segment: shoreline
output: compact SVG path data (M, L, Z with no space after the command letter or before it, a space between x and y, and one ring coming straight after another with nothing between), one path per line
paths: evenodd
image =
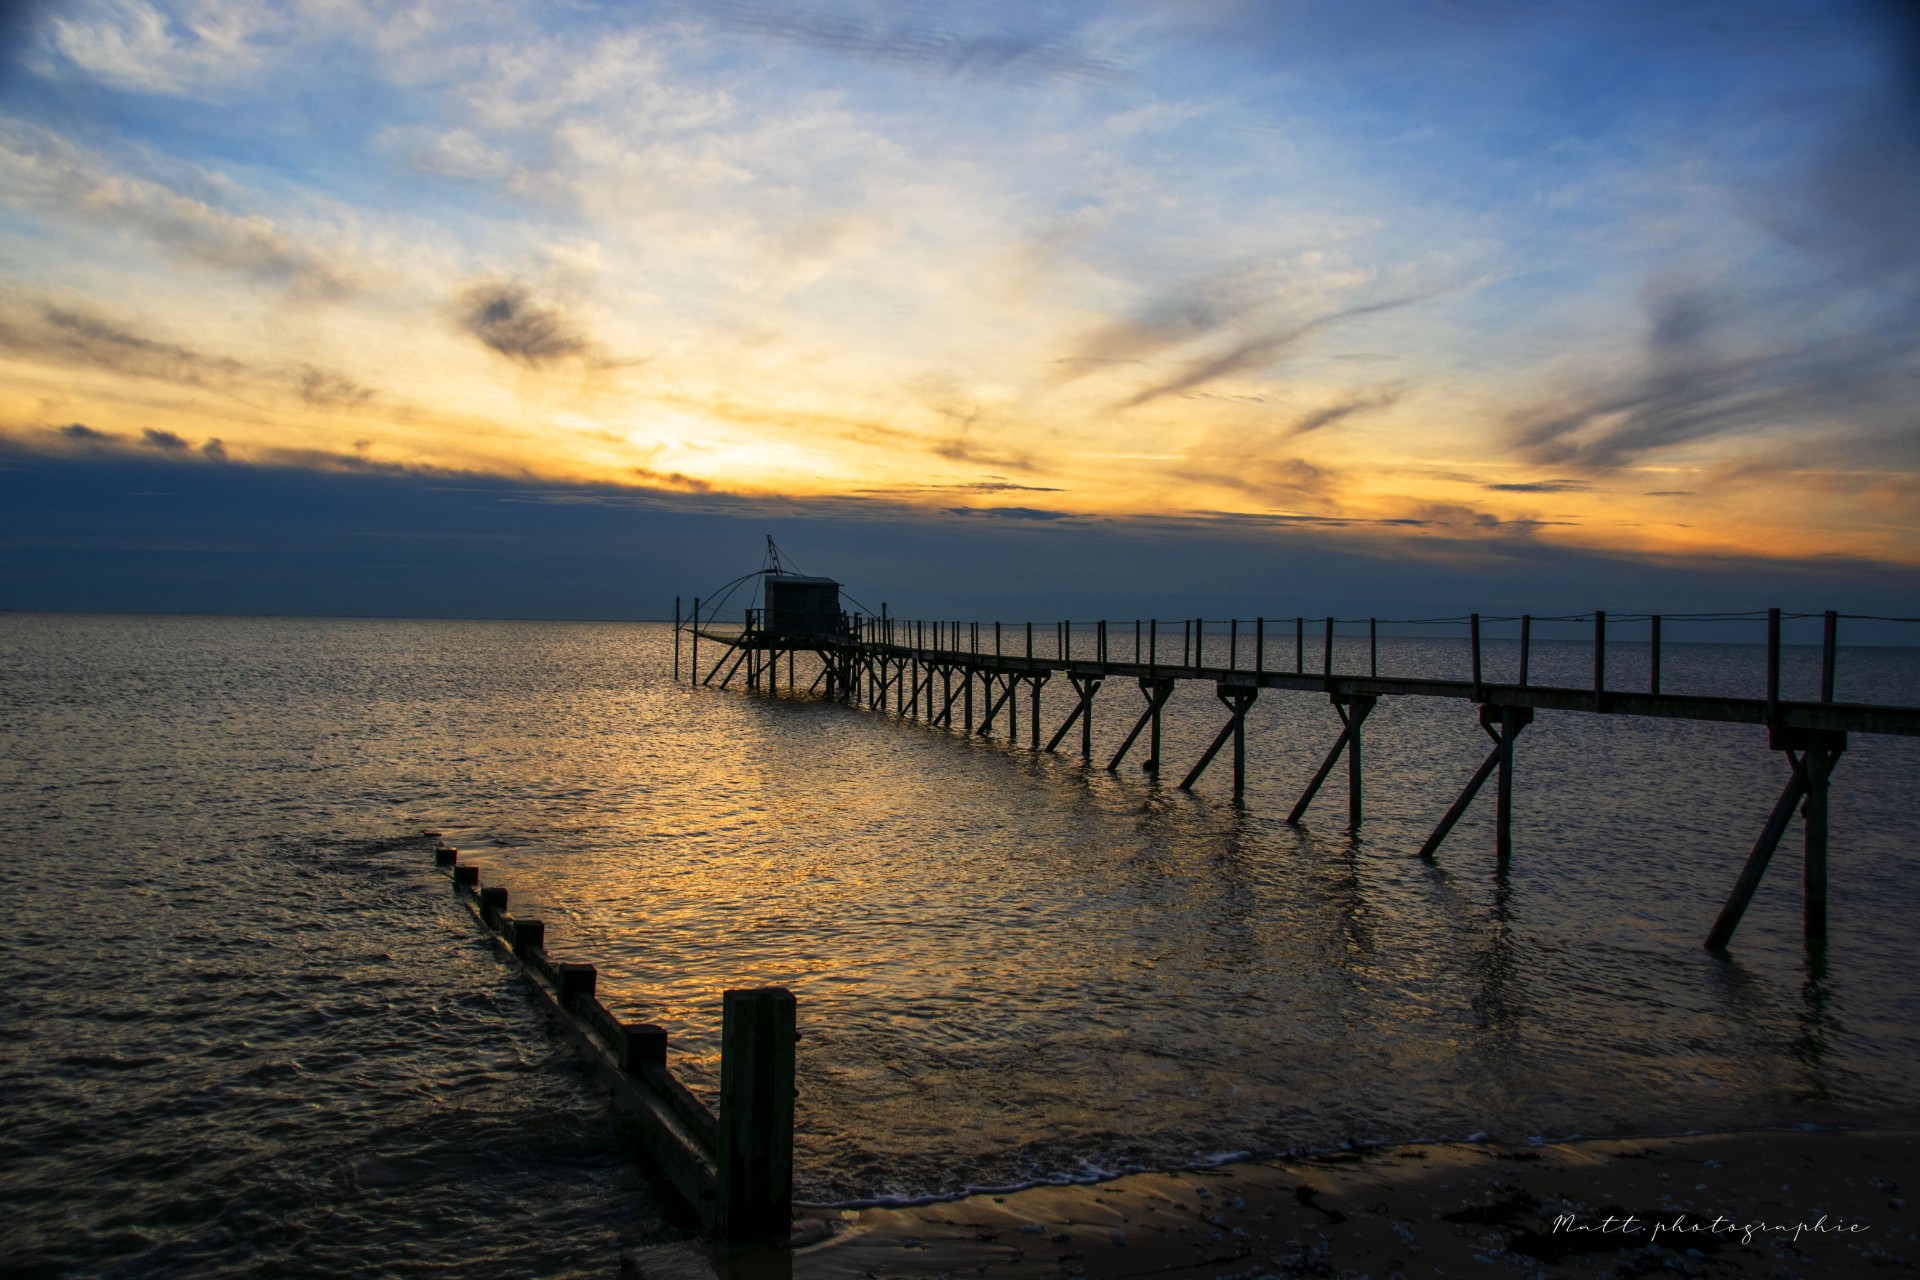
M1347 1277L1498 1275L1892 1276L1920 1270L1920 1244L1905 1197L1920 1187L1920 1131L1797 1129L1513 1144L1493 1141L1412 1143L1129 1175L1097 1183L1051 1184L908 1205L798 1209L791 1273L809 1280L902 1277L1249 1277L1260 1275Z

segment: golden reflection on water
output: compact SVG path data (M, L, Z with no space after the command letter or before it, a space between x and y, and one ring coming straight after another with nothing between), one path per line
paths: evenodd
M1842 1069L1805 1049L1832 1034L1800 994L1793 902L1774 884L1732 962L1744 989L1697 945L1775 786L1765 745L1735 730L1543 716L1521 747L1518 852L1507 876L1495 874L1484 814L1469 815L1432 866L1408 857L1485 748L1469 711L1439 702L1387 702L1369 723L1367 828L1347 835L1339 770L1301 828L1280 821L1338 727L1322 698L1267 694L1250 720L1249 796L1227 800L1224 762L1190 794L1172 788L1222 716L1206 691L1183 690L1167 711L1167 780L1100 769L1141 705L1116 681L1096 704L1094 769L1077 761L1075 731L1054 757L976 737L813 699L671 685L659 633L623 633L632 675L608 705L575 704L560 742L580 786L525 815L465 813L461 836L514 887L516 911L543 915L559 952L601 965L602 984L671 1032L681 1072L698 1088L713 1087L716 995L726 986L783 983L802 1000L801 1160L814 1195L905 1194L1332 1141L1475 1131L1561 1133L1831 1116L1915 1103L1889 1042L1854 1042ZM1912 900L1916 885L1872 882L1870 858L1909 825L1873 785L1912 767L1913 753L1897 742L1863 773L1849 861L1883 899ZM1863 982L1825 999L1877 1002L1885 992ZM1043 718L1050 732L1067 700L1050 686ZM1856 937L1899 928L1872 910Z

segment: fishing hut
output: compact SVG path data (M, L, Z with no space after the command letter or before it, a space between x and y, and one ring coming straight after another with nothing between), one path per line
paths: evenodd
M1920 706L1835 700L1834 687L1839 622L1920 623L1920 619L1765 610L1746 614L1482 616L1412 619L1314 619L1319 663L1308 663L1308 618L1134 620L1130 624L990 623L892 618L886 608L843 610L840 583L786 571L770 538L766 566L727 585L730 592L752 578L764 587L765 606L742 608L736 630L717 627L718 610L695 600L691 627L684 627L676 599L675 678L680 679L682 631L693 641L692 683L726 687L744 666L746 688L778 693L780 656L785 655L787 691L798 692L794 655L815 655L819 669L804 692L953 729L1020 742L1019 707L1028 703L1027 746L1054 753L1077 727L1080 759L1092 766L1095 698L1108 684L1136 684L1144 704L1105 769L1113 772L1140 745L1147 773L1160 777L1163 714L1181 681L1209 685L1227 717L1177 786L1190 790L1230 744L1233 796L1245 793L1246 715L1262 694L1293 692L1324 695L1338 719L1338 733L1288 815L1299 823L1337 764L1346 763L1349 829L1359 830L1363 814L1362 728L1384 699L1456 699L1472 708L1491 745L1417 852L1431 860L1487 782L1493 781L1495 866L1505 869L1513 849L1512 801L1520 736L1540 711L1747 724L1763 728L1786 770L1783 788L1704 944L1724 951L1795 816L1803 825L1803 934L1809 949L1824 946L1828 923L1827 870L1830 780L1854 733L1920 736ZM1662 689L1663 623L1765 624L1765 689L1746 697L1673 692ZM1396 625L1463 630L1471 679L1380 674L1378 631ZM1534 622L1591 626L1591 680L1577 685L1540 683L1529 676ZM1782 693L1782 623L1818 619L1822 626L1818 699L1788 699ZM1514 679L1492 679L1483 664L1483 627L1517 625L1518 668ZM1629 683L1608 667L1608 645L1625 627L1646 638L1650 667ZM1043 730L1043 689L1056 677L1068 686L1065 711L1048 735ZM1352 655L1364 631L1364 661L1336 667L1336 627ZM724 648L703 673L697 646L703 638Z

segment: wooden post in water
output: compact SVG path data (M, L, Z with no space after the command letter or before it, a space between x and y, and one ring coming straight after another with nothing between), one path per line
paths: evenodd
M1325 620L1325 627L1323 645L1323 677L1330 679L1333 671L1334 625L1334 620L1332 616L1328 616Z
M1496 855L1498 868L1504 870L1510 862L1512 847L1512 814L1514 741L1521 728L1532 721L1532 709L1503 706L1499 708L1498 765L1496 801Z
M1237 671L1237 618L1230 620L1229 645L1229 671Z
M1042 686L1045 682L1046 676L1037 674L1032 677L1030 729L1030 748L1038 753L1040 747L1041 725L1041 708Z
M675 600L674 629L674 665L673 672L674 680L677 684L680 673L681 665L681 624L682 620L681 605L681 597L676 595Z
M730 1241L786 1239L791 1227L793 1176L793 1135L796 1016L794 996L783 987L725 991L723 998L721 1084L716 1157L718 1187L715 1223L718 1234Z
M1254 669L1257 674L1264 673L1264 617L1257 617L1255 621L1255 664Z
M693 602L690 668L690 684L699 680L698 669L699 622L701 603L700 598L696 597Z
M1804 835L1803 888L1803 942L1808 949L1823 949L1828 941L1828 889L1829 783L1839 752L1822 739L1826 735L1810 735L1811 740L1802 758L1807 780L1807 798L1803 809Z
M1523 613L1521 621L1519 667L1518 676L1518 684L1525 688L1529 682L1530 636L1531 616Z
M1378 676L1377 651L1377 618L1369 617L1369 634L1370 676Z
M1373 696L1355 695L1348 699L1348 707L1345 713L1348 734L1349 832L1358 833L1361 828L1363 815L1362 734L1363 722L1376 704L1377 698Z
M1296 674L1304 674L1304 617L1296 616Z

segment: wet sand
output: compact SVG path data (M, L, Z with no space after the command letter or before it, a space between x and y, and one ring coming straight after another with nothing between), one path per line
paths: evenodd
M1044 1187L917 1207L798 1211L812 1220L790 1257L795 1280L838 1280L843 1277L1237 1277L1263 1275L1358 1277L1497 1275L1855 1277L1920 1275L1920 1215L1906 1200L1920 1186L1920 1133L1796 1131L1544 1144L1452 1143L1371 1148L1287 1162L1250 1161L1202 1171L1134 1175L1094 1186Z

